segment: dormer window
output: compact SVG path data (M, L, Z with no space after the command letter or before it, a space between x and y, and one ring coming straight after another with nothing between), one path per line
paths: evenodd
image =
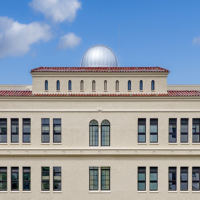
M119 81L118 80L116 81L115 90L118 91L119 91Z
M128 84L128 91L131 91L131 81L129 79Z
M71 91L72 89L72 81L70 79L68 82L68 90Z
M96 89L96 81L94 79L92 82L92 91L95 91Z
M56 85L56 89L59 90L60 90L60 82L61 81L57 80Z
M104 91L107 91L107 80L105 80L104 83Z
M49 81L45 80L45 89L47 92L48 88L48 82Z
M80 82L80 91L84 91L84 81L82 79Z
M151 90L155 90L155 81L153 79L151 82Z
M140 90L143 90L143 82L144 81L140 80Z

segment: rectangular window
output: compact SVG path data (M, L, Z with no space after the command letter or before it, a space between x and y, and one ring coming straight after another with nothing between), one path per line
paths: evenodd
M42 118L42 143L49 143L50 141L50 136L49 138L50 132L49 119L45 118Z
M176 191L176 167L169 167L169 191Z
M183 119L185 118L181 119L181 143L187 143L188 141L188 119Z
M98 167L89 167L89 190L98 190Z
M200 167L193 167L192 170L192 190L195 191L199 191L200 189L199 185L200 187Z
M23 191L30 191L31 189L31 168L29 167L23 167Z
M56 143L61 143L61 119L53 119L53 142Z
M157 191L158 189L158 168L156 167L150 167L150 191Z
M0 121L0 143L7 143L7 119L3 118L1 118Z
M42 186L41 188L42 190L43 191L49 191L50 187L50 171L49 167L42 167L42 184L41 182Z
M169 119L169 143L176 143L177 141L177 119Z
M146 167L138 167L138 191L145 191L146 189Z
M150 143L157 143L158 141L158 119L150 119Z
M138 143L145 143L146 141L146 119L138 119Z
M17 119L11 119L11 143L18 143L19 141L19 120Z
M19 168L17 167L11 167L11 190L14 191L19 191Z
M101 167L101 190L110 190L110 167Z
M188 167L181 167L181 171L180 180L181 184L180 182L181 186L180 184L180 190L183 191L188 191Z
M61 167L53 167L53 190L56 191L61 191Z
M30 143L31 128L31 120L29 119L23 119L23 143Z
M7 191L7 167L0 167L0 191Z
M200 141L200 119L193 119L193 143L199 143Z

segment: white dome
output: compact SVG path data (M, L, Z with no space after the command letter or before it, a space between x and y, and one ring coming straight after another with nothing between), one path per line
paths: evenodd
M114 52L108 47L104 45L96 45L91 47L84 53L84 54L81 61L81 67L118 67L118 63L117 58Z

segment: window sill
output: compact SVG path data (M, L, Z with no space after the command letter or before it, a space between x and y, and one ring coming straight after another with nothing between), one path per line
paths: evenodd
M8 143L0 143L0 145L8 145Z
M104 90L104 92L108 92L108 90Z
M180 143L180 145L189 145L189 143Z
M96 92L96 90L92 90L92 92Z
M53 193L62 193L62 191L53 191Z
M41 145L50 145L52 143L41 143Z
M189 191L180 191L180 193L189 193Z
M12 193L19 193L19 191L9 191Z
M168 143L168 145L178 145L178 143Z
M151 92L155 92L155 90L151 90Z
M159 193L159 191L149 191L149 193Z
M41 191L41 193L50 193L50 191Z
M80 92L84 92L84 90L80 90Z
M22 143L22 145L31 145L31 143Z
M62 145L62 143L53 143L53 145Z
M0 193L8 193L8 191L0 191Z
M192 191L192 193L200 193L200 191Z
M119 90L115 90L115 92L121 92Z
M102 193L111 193L111 191L101 191L97 190L99 191L89 191L89 193L97 194Z
M142 90L140 90L140 92L145 92Z
M46 92L50 92L47 90L43 91Z
M192 145L200 145L200 143L192 143Z
M129 92L133 92L130 90L126 91Z
M139 193L147 193L147 191L136 191Z
M168 191L168 193L178 193L178 191Z
M22 193L31 193L31 191L22 191Z
M19 145L19 143L10 143L10 145Z
M138 145L147 145L147 143L138 143Z
M60 90L56 90L56 92L60 92Z
M68 90L68 92L72 92L72 90Z
M159 145L159 143L148 143L151 145Z

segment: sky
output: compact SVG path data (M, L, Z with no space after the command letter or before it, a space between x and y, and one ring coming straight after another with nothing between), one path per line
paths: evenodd
M15 1L11 0L0 0L0 84L32 84L32 80L30 70L41 66L52 67L79 67L84 52L90 47L97 44L103 44L113 49L119 60L120 67L139 67L158 66L171 70L168 79L168 84L200 84L200 11L200 0L105 0L19 0Z

